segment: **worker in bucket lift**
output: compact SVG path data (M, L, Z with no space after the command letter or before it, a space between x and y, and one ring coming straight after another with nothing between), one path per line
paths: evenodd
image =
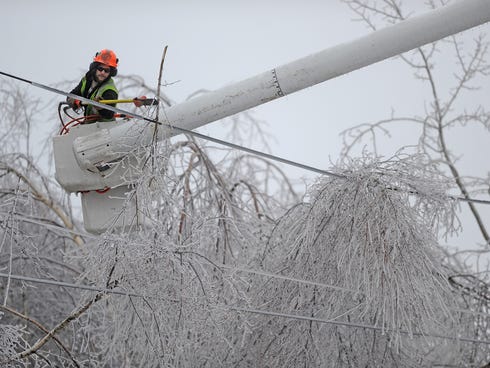
M97 52L90 66L88 71L79 83L70 93L96 101L103 100L117 100L118 96L118 91L115 85L112 77L117 75L118 58L112 50L104 49L99 52ZM113 111L96 107L92 105L83 105L84 111L84 115L86 118L85 123L92 123L96 121L111 121L115 120ZM67 100L68 104L76 111L82 107L79 100L68 97ZM115 104L110 104L110 106L115 106Z

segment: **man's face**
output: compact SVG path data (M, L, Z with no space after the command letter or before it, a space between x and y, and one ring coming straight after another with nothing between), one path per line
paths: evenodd
M97 66L95 73L95 77L96 81L100 83L101 82L108 78L110 73L110 67L104 64L100 64L102 65Z

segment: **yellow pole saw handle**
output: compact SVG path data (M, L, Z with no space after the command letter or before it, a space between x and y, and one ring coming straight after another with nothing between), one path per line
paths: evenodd
M129 103L133 103L137 106L144 106L142 105L148 106L155 105L159 104L157 99L149 98L135 98L131 99L125 99L107 100L103 100L97 101L104 104Z
M135 101L132 99L116 99L114 100L99 100L98 102L105 104L109 104L124 103L131 103Z
M136 107L147 106L158 105L158 100L155 98L147 98L144 96L140 96L142 97L138 97L131 99L120 99L104 100L100 100L97 102L104 104L130 103L134 103ZM85 102L84 102L80 105L89 105L89 103Z

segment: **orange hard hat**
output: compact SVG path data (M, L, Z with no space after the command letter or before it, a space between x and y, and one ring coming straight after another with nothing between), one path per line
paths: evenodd
M108 49L104 49L99 52L97 52L93 60L95 62L101 63L109 66L115 68L117 68L118 64L118 59L113 51Z

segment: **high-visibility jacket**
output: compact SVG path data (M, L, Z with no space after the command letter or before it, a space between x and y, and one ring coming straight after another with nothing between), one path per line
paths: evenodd
M104 83L96 88L88 94L87 88L89 88L89 84L86 77L83 77L81 81L81 86L80 91L82 96L88 96L86 97L95 101L97 98L102 99L105 92L110 90L116 92L116 98L109 98L112 99L117 99L118 91L116 87L112 78L107 79ZM87 105L85 108L85 116L91 115L97 113L92 105ZM112 121L115 119L113 118L101 118L97 121ZM116 106L113 104L109 106Z

